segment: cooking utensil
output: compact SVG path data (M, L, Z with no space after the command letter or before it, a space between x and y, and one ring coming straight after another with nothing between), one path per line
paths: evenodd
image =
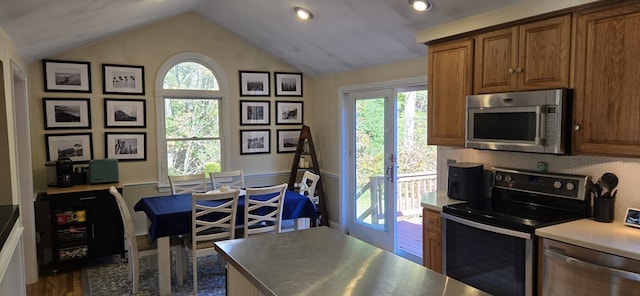
M602 187L609 192L611 192L615 189L618 184L618 179L616 175L612 173L605 173L600 179L602 183Z

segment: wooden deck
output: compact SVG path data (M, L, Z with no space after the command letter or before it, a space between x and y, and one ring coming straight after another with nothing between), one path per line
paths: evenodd
M399 248L407 252L415 255L422 258L422 219L421 215L414 215L409 217L403 216L399 217L396 225L397 243Z

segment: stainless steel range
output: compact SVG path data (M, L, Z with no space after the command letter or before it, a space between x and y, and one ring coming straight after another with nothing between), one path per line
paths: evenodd
M502 168L492 168L494 182L491 198L475 200L458 204L444 206L442 212L444 237L443 244L444 274L494 295L535 295L537 260L537 239L534 233L537 228L588 217L590 212L590 207L588 185L591 179L587 176L543 173Z

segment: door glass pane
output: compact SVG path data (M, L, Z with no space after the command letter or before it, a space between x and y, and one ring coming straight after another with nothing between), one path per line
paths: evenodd
M355 208L355 218L356 222L367 225L372 228L386 230L385 215L385 193L384 158L385 104L385 98L375 98L355 100L355 175L356 185Z
M397 167L396 202L397 216L396 231L398 236L397 247L401 250L422 258L422 240L421 197L425 192L436 192L436 168L437 150L436 146L430 146L426 144L427 122L427 90L412 90L397 93Z

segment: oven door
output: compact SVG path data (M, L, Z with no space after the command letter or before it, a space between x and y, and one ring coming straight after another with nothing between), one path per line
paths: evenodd
M443 240L443 272L448 276L494 295L533 295L534 271L534 242L532 234L497 227L476 222L447 214L442 213L444 239Z

